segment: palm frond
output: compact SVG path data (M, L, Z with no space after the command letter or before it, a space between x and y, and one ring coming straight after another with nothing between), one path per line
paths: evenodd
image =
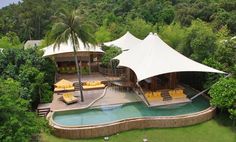
M96 44L96 41L93 35L91 34L90 33L91 30L90 29L94 28L94 25L90 25L81 15L77 15L80 13L77 11L73 11L72 13L64 12L63 13L61 12L57 14L57 17L55 17L56 22L53 26L51 33L52 39L55 39L54 49L57 45L59 48L59 45L63 42L67 42L69 38L70 39L74 41L72 41L74 44L76 49L80 48L79 47L79 39L81 40L85 47L89 47L89 43L94 44L92 45ZM72 37L73 35L73 39Z

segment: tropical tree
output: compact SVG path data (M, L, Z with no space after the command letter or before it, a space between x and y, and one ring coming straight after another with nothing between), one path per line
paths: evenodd
M37 117L35 113L30 111L31 110L27 107L29 106L29 101L24 99L21 97L22 89L20 82L17 81L10 78L5 80L0 78L0 115L0 138L2 142L8 142L12 141L17 142L21 142L36 141L33 139L31 139L35 136L39 136L40 132L44 129L46 125L44 124L47 122L42 119L37 118Z
M221 78L217 83L212 86L209 92L210 96L212 97L211 101L210 101L212 105L217 107L221 109L229 109L233 107L235 103L236 85L236 80L233 78Z
M88 44L89 42L93 44L95 44L95 40L89 31L91 28L91 22L89 25L89 22L84 19L80 13L80 11L79 10L75 10L70 13L65 11L58 14L59 15L55 17L56 22L54 24L51 31L51 35L54 40L55 38L55 43L54 48L59 48L60 44L69 40L71 40L73 47L74 53L74 57L76 68L77 75L79 83L80 88L81 100L83 103L84 99L82 89L81 78L80 71L80 67L78 63L77 51L80 47L79 43L79 39L81 40L84 45L89 47Z

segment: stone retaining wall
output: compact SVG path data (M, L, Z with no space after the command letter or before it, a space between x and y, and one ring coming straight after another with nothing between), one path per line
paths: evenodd
M192 125L204 122L211 119L215 114L216 109L214 107L210 107L207 109L199 112L183 115L174 116L152 117L137 118L131 119L122 120L117 122L112 123L93 126L71 127L64 127L57 124L53 121L51 116L50 124L54 130L54 134L59 137L72 139L87 138L106 136L112 135L117 133L120 132L134 129L153 128L161 128L180 127L185 126Z

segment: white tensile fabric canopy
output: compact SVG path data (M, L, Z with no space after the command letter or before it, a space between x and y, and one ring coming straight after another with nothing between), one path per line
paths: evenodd
M43 57L53 56L54 55L66 53L72 53L74 52L72 42L69 38L68 41L64 43L61 43L59 47L56 45L55 49L53 44L47 47L43 48L44 53ZM102 52L101 47L90 45L92 44L89 44L85 46L79 38L79 49L78 47L77 52L98 52L103 53L103 50Z
M128 51L122 53L113 59L118 59L119 61L119 65L117 66L122 66L127 67L133 70L137 76L137 80L138 82L145 79L158 75L175 72L206 72L221 73L225 73L221 71L220 71L199 63L188 58L173 49L169 46L157 36L157 34L153 35L151 32L138 46Z
M127 30L126 34L119 38L113 41L108 42L104 43L104 45L109 46L115 46L120 47L122 51L123 51L131 49L142 41L142 40L139 39L134 36L128 31Z

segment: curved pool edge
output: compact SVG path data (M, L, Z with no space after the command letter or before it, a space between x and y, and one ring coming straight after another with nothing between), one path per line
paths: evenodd
M181 115L171 116L159 116L155 117L155 116L139 118L134 118L121 120L114 122L110 123L91 126L84 126L72 127L68 126L66 127L58 124L52 119L53 113L50 117L49 121L49 125L53 128L54 135L59 137L72 139L85 138L91 138L96 137L107 136L115 134L124 131L136 129L151 128L164 128L179 127L192 125L204 122L211 119L215 116L216 108L214 107L210 107L206 109L198 112Z

